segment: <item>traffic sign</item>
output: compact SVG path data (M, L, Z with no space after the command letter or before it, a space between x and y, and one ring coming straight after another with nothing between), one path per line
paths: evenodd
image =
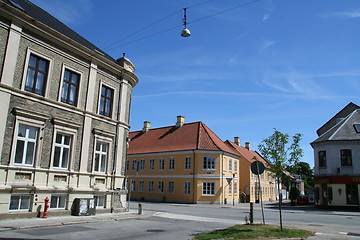
M263 163L259 161L255 161L251 163L251 169L252 173L256 175L260 175L264 172L265 168Z

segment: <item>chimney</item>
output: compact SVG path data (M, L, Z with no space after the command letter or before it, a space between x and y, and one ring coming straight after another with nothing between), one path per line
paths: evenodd
M143 132L147 132L150 128L151 122L147 121L144 121L144 125L142 131Z
M251 150L250 143L251 142L245 142L245 148L248 148L246 149Z
M182 127L184 123L184 118L186 117L182 116L179 116L181 115L177 116L177 120L176 127Z
M238 137L234 137L234 143L239 146L241 146L240 142L240 138Z

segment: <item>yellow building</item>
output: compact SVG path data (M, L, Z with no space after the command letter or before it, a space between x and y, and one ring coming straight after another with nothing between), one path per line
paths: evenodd
M240 146L240 141L238 137L234 137L234 143L228 140L224 142L231 148L236 151L239 156L240 154L240 174L239 191L246 200L248 202L259 202L259 190L258 185L259 183L258 176L252 173L250 167L252 162L259 161L263 163L265 167L264 173L260 175L260 185L262 192L262 197L263 201L272 201L277 199L277 188L275 179L273 175L269 169L269 165L267 163L256 151L252 151L250 147L250 143L246 142L244 147Z
M239 159L240 155L235 149L230 147L226 144L202 122L184 123L184 116L178 116L176 125L154 129L150 129L150 122L144 122L144 127L141 131L131 132L129 136L130 139L128 153L128 159L126 163L126 176L128 176L131 199L138 200L165 202L194 203L233 203L238 202L240 197L239 188L240 178Z

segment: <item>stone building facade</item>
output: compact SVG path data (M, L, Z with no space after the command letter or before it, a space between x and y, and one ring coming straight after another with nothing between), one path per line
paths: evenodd
M50 214L69 214L75 198L91 198L96 206L97 211L107 212L124 210L126 206L124 175L124 163L126 156L130 105L132 90L139 80L134 73L134 65L125 57L115 60L31 2L23 0L0 0L0 151L0 217L16 216L20 214L27 216L41 215L46 197L50 200Z

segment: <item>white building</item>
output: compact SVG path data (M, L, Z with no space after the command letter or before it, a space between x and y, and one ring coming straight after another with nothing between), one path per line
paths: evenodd
M319 137L310 144L314 150L314 158L315 174L314 178L315 184L315 204L319 206L336 206L359 207L360 179L360 107L352 103L350 103L318 130Z

